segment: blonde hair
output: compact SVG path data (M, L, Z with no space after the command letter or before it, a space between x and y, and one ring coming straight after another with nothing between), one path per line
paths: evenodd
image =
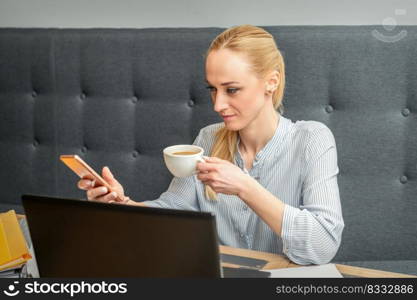
M272 98L274 107L279 113L283 113L283 108L282 101L284 93L285 81L285 67L283 58L275 43L273 36L262 28L250 25L242 25L227 29L215 38L208 49L206 58L211 51L223 49L227 49L245 54L248 59L251 66L251 70L260 78L264 78L272 71L276 70L279 74L279 83L278 87L273 93ZM226 127L222 127L216 132L214 144L210 155L234 163L238 133L237 131L226 130ZM216 200L218 195L206 184L205 191L206 198Z

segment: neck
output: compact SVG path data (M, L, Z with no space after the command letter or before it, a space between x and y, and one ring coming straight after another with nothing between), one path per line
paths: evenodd
M254 155L260 151L268 142L274 135L278 125L279 120L279 116L271 104L271 107L266 106L266 109L262 110L255 120L254 120L246 127L239 131L240 141L241 139L240 145L241 149L246 153L250 153Z

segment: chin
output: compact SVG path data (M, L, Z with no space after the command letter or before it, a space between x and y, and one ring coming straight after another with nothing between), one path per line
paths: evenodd
M244 126L243 126L240 124L236 122L224 122L225 126L226 129L232 131L237 131L241 130Z

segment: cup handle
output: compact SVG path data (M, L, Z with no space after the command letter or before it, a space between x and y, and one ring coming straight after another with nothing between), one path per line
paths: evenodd
M201 157L203 158L199 158L198 161L201 162L205 163L207 158L209 157L203 156Z
M206 156L202 156L202 158L200 158L196 161L201 162L205 163L207 161L204 159L208 158ZM195 170L193 174L194 175L198 174L198 170Z

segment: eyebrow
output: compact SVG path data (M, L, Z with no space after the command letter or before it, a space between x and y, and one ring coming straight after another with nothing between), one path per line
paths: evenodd
M221 83L221 86L224 86L232 84L237 84L240 82L234 81L229 81L231 82L227 82ZM207 79L205 80L208 84L212 85Z

